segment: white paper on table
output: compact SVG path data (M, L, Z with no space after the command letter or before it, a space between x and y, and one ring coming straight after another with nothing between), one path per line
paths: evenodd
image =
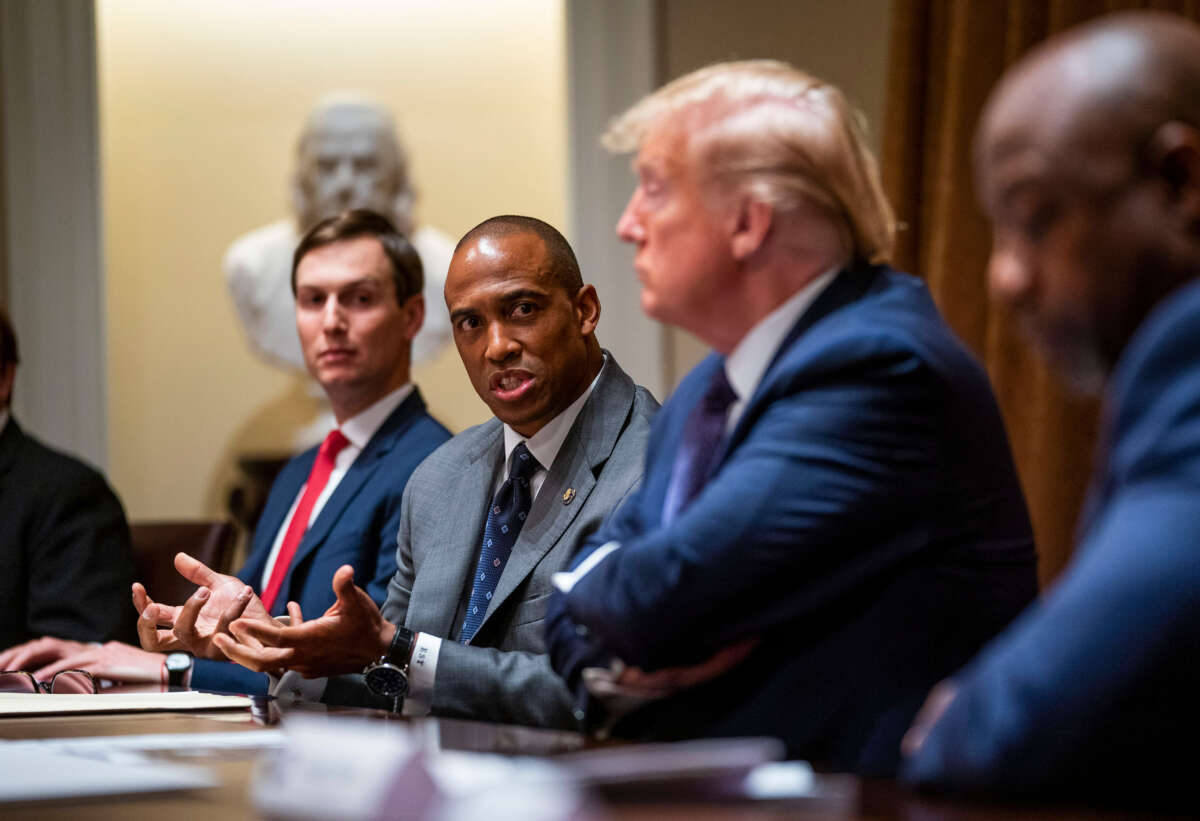
M159 693L111 693L94 695L74 694L0 693L0 716L71 714L80 713L104 713L213 710L249 708L252 702L248 697L221 695L191 691Z
M110 761L133 760L142 754L168 752L176 754L204 756L214 751L256 750L273 749L282 746L285 738L281 729L264 729L230 732L172 733L17 740L2 743L5 749L26 748Z
M82 760L78 757L32 747L17 743L0 744L0 803L12 802L130 794L206 788L216 785L214 777L201 768L156 762L118 763L96 760Z

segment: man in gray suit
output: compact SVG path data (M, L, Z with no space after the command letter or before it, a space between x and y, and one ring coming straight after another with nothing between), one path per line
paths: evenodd
M566 566L579 542L591 534L639 481L655 399L626 375L594 338L601 307L594 286L583 284L573 252L557 230L529 217L502 216L480 223L457 244L445 290L455 341L475 389L497 417L454 437L419 466L406 488L398 540L398 566L381 613L354 583L350 568L341 568L332 581L338 600L322 617L308 621L292 606L291 625L241 618L214 641L231 658L255 670L287 670L276 693L339 703L397 706L403 697L405 714L433 714L542 726L570 727L576 724L571 696L544 656L543 621L553 574ZM300 677L338 676L328 680L304 680Z

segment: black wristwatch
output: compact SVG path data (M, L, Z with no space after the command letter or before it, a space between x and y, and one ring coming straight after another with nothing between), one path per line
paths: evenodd
M165 666L167 673L167 684L171 687L183 687L186 674L193 667L193 657L188 652L173 652L166 655Z
M363 672L365 682L372 693L393 700L393 712L399 713L404 698L408 691L408 671L415 635L412 631L402 626L397 626L388 652L378 660L368 665Z

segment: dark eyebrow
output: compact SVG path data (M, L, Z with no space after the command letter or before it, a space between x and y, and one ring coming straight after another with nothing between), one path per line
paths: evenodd
M297 283L297 291L308 290L315 290L323 292L329 292L338 293L353 290L359 288L377 288L382 287L382 283L376 279L368 277L364 277L343 284L336 288L330 288L320 284L304 283L306 284Z
M339 291L346 290L352 290L356 288L377 288L382 287L382 283L378 280L373 278L364 277L345 284Z
M463 317L476 314L476 310L472 308L461 308L451 311L450 316L452 323L455 323Z
M511 302L522 299L545 299L547 296L546 292L529 288L512 291L503 295L502 301L507 302Z

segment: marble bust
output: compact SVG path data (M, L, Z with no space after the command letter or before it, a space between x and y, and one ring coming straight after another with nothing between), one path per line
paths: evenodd
M376 103L358 97L339 95L322 100L309 116L298 141L292 185L293 216L250 231L233 242L225 255L224 270L236 310L254 351L269 362L282 368L304 371L305 367L297 335L290 272L293 251L303 233L318 221L348 208L367 207L388 215L399 230L408 236L421 258L424 270L426 311L424 326L414 341L413 363L429 362L452 337L442 292L453 245L447 236L430 227L415 227L413 217L415 193L408 174L408 160L389 113Z

